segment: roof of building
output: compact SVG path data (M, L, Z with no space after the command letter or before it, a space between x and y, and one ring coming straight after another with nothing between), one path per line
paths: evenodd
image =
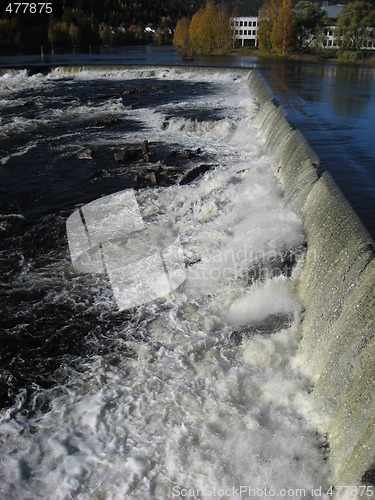
M327 14L330 20L331 19L336 20L339 14L341 9L341 5L330 5L323 3L322 8Z

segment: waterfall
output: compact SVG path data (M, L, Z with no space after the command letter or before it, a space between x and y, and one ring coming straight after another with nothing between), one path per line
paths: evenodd
M298 349L297 364L312 382L313 387L310 395L311 415L318 420L321 430L327 434L329 445L329 459L334 485L353 485L374 484L375 478L375 307L375 247L372 239L328 172L320 173L319 159L300 132L289 123L285 112L279 105L260 76L252 69L248 79L250 89L258 102L257 126L264 139L267 152L275 154L278 162L278 172L286 203L302 216L308 245L306 260L299 282L297 292L305 310L301 331L302 338Z

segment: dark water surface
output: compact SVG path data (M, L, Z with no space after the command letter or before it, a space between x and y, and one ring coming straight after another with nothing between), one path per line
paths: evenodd
M109 307L96 308L84 303L81 292L90 290L95 294L109 286L102 278L75 275L67 251L66 220L75 208L99 197L130 188L141 188L146 185L134 180L135 176L146 164L139 158L124 163L115 161L114 154L124 148L131 147L128 134L138 136L148 124L131 115L131 110L153 109L173 102L176 106L181 100L192 103L211 91L210 83L133 79L125 81L121 78L75 80L67 75L50 80L40 75L29 77L21 71L15 76L17 83L4 80L1 115L0 150L0 408L14 402L20 390L27 388L26 399L36 388L47 388L64 378L64 370L67 365L80 369L76 362L88 355L98 354L113 357L120 330L129 317L127 313L118 312L109 291ZM178 159L164 145L152 144L152 154L166 165L171 161L179 167ZM80 161L79 152L89 148L95 151L93 161ZM104 346L103 331L106 338L112 338L109 349Z
M262 74L286 110L292 122L300 129L322 161L323 168L329 171L371 234L375 236L375 68L371 67L333 64L280 63L271 67L265 67L261 69Z

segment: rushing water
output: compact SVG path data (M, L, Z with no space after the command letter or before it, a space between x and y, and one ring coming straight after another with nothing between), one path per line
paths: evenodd
M1 77L1 276L1 350L0 497L9 499L56 498L182 498L185 487L200 498L212 498L219 489L226 489L225 497L237 498L240 486L245 497L271 497L289 489L288 498L314 498L311 488L328 488L329 474L325 462L325 442L305 416L309 385L293 364L302 310L293 290L304 260L304 237L300 220L284 203L276 175L276 159L266 154L254 125L256 107L242 71L183 71L175 69L63 72L29 77L25 71L8 72ZM70 259L65 227L66 219L80 206L109 194L133 188L145 224L162 238L167 225L180 235L186 263L186 280L175 292L164 298L124 311L118 311L108 279L100 274L77 274ZM203 164L209 170L191 182L180 182L186 171ZM164 174L158 185L139 176L146 166ZM124 149L134 155L131 160L116 162L113 155ZM147 140L150 149L146 157L133 152ZM92 149L92 160L78 159L80 151ZM134 241L134 253L143 251Z
M21 55L15 56L1 55L0 60L0 68L19 67L29 67L33 71L59 65L99 65L108 64L119 65L123 64L142 65L170 65L220 66L236 68L257 68L269 84L275 94L288 113L290 119L302 132L312 145L322 161L322 168L329 171L373 237L375 236L375 143L374 138L375 120L375 67L368 65L361 65L267 60L248 56L205 56L195 57L194 61L184 61L182 55L174 52L172 47L119 47L103 53L50 54L46 47L43 61L40 54Z

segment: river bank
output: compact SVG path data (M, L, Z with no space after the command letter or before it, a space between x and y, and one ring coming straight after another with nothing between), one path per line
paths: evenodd
M314 53L295 53L283 55L279 55L275 53L264 51L256 47L248 46L238 47L229 52L223 51L219 49L215 49L209 53L207 52L200 53L199 55L225 56L240 57L255 57L261 60L284 61L309 62L325 63L326 62L344 64L358 64L375 65L375 52L370 52L366 53L362 52L360 56L352 53L339 54L337 50L331 50L327 49ZM194 55L190 55L189 60L194 60Z

